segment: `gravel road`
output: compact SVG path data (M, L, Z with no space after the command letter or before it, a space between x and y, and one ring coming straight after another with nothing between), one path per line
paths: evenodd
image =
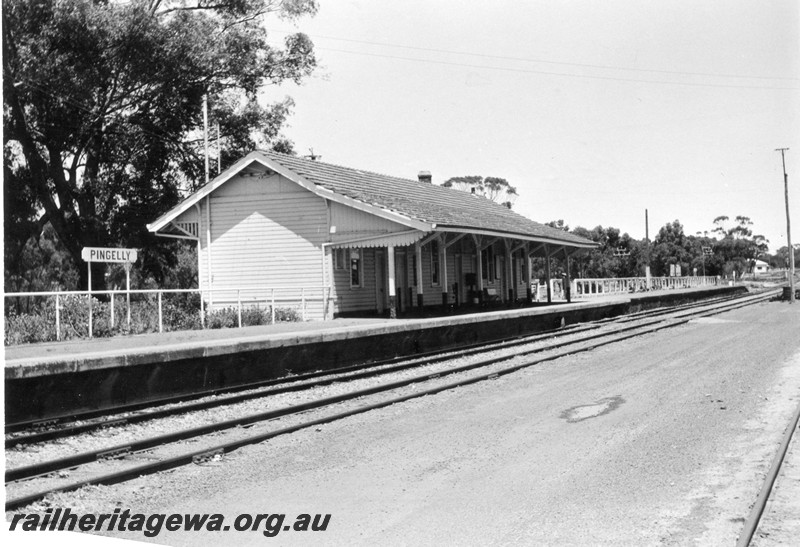
M111 512L117 507L143 513L223 513L230 523L240 513L284 513L289 525L299 513L332 515L326 531L282 531L272 539L260 532L166 532L148 540L137 533L118 533L120 537L172 545L292 545L733 545L800 395L800 307L777 302L758 305L548 363L494 380L409 402L279 438L226 455L222 461L179 469L113 487L94 487L52 499L53 505L83 512Z

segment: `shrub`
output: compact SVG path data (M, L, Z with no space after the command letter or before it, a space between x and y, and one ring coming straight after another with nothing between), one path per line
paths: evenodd
M242 326L254 326L268 324L270 320L265 311L257 307L249 307L242 310Z
M128 327L126 300L117 295L115 299L115 322L111 325L111 302L93 298L92 305L93 336L97 337L158 332L158 312L157 295L132 295L130 312L131 322ZM9 345L53 341L57 340L55 314L55 297L26 303L26 313L16 311L22 307L7 306L4 344ZM164 294L162 302L162 323L165 331L198 330L202 328L200 316L200 295L192 293ZM59 315L61 340L89 338L87 297L82 295L61 296ZM206 310L206 329L233 328L238 326L238 310L235 306L211 311ZM242 326L266 325L271 322L270 310L257 307L242 308ZM294 308L275 308L275 322L300 322L300 314Z
M207 312L206 317L206 327L212 329L227 328L231 328L238 325L237 310L233 308L225 308Z
M50 320L45 316L39 315L23 314L19 315L13 314L6 317L4 339L4 345L14 345L54 340L56 339L55 330L55 322Z
M200 294L185 293L166 296L163 305L163 317L164 329L169 331L190 330L197 330L202 328L200 313Z
M206 318L206 327L213 329L238 327L238 308L234 307L226 307L228 308L219 309L208 312ZM271 314L269 309L264 309L257 307L242 307L242 326L253 326L270 324L271 320ZM300 315L294 308L275 308L275 322L300 322Z
M275 313L275 322L300 322L301 318L300 314L295 309L291 308L276 308Z

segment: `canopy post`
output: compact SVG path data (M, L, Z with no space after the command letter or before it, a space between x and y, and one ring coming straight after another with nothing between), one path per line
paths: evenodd
M422 246L418 241L415 245L415 269L416 285L417 305L419 309L420 316L424 316L424 298L423 289L422 266Z
M564 286L563 288L567 303L571 303L571 289L570 266L570 255L568 252L566 247L564 247L565 265L565 271Z
M389 319L397 319L396 292L396 283L395 276L396 278L395 265L395 246L387 246L387 260L389 300L388 304L389 306Z
M526 243L524 247L524 262L526 289L526 301L528 304L532 303L533 298L532 287L532 274L530 249L530 245Z
M547 300L548 304L552 304L552 297L551 276L550 253L549 245L544 244L545 256L545 267L547 291Z

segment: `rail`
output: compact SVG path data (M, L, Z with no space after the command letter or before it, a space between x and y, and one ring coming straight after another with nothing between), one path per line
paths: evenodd
M88 326L88 337L93 338L95 318L102 312L95 311L101 303L97 296L108 295L108 319L110 328L117 328L116 302L120 296L124 296L123 305L125 309L127 328L131 329L131 296L156 296L158 332L164 332L164 295L199 295L198 310L201 327L206 328L207 310L236 307L236 324L240 329L243 325L243 313L248 307L269 310L269 319L271 324L276 323L276 311L279 305L287 306L299 313L301 321L306 321L309 303L321 301L323 314L327 308L331 293L330 287L254 287L198 289L150 289L126 290L57 291L4 293L4 297L7 305L9 299L29 299L27 308L30 309L30 300L43 299L54 299L54 325L56 340L62 340L62 313L65 309L63 304L71 298L81 299L80 307L85 307ZM6 305L5 310L10 308Z

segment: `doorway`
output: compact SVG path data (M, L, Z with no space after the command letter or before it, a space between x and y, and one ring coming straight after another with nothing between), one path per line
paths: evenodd
M407 302L407 295L406 290L408 286L407 271L407 255L405 250L399 251L395 249L395 274L396 296L396 305L398 313L406 311L409 306L409 302Z
M386 289L387 283L386 262L385 264L386 256L384 250L375 250L375 292L376 312L380 315L382 315L388 305L388 297Z

